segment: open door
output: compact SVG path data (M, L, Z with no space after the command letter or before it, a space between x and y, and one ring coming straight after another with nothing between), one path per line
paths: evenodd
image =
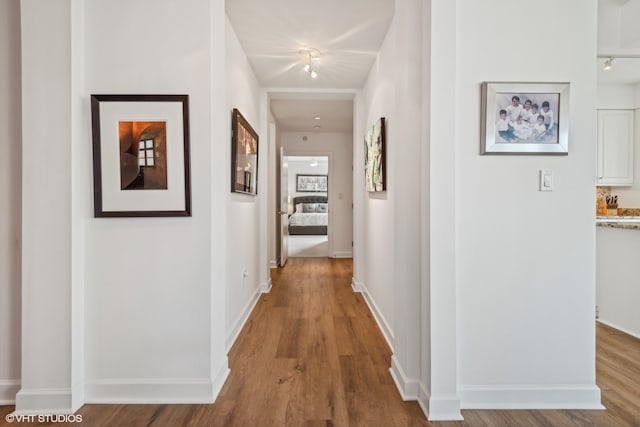
M289 205L288 182L288 162L284 155L284 148L280 146L280 151L279 155L280 159L280 191L279 210L277 212L280 224L280 267L282 267L286 264L288 257L288 245L289 229L288 231L289 219L288 213Z

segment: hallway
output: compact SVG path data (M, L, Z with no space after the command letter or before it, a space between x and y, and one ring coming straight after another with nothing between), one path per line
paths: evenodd
M289 425L293 426L358 425L405 426L424 422L424 416L416 402L402 402L388 370L391 353L362 297L351 290L352 261L348 259L299 258L289 260L285 268L272 270L273 289L270 294L263 295L229 355L231 373L216 403L225 409L228 425Z

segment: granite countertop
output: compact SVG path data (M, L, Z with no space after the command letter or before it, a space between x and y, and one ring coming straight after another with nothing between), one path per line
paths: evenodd
M640 230L640 216L596 216L596 225L603 227L619 228L630 229L636 229Z
M633 229L640 230L640 221L636 222L597 222L596 225L602 227L618 228L629 229Z
M596 225L603 227L634 229L640 230L640 208L618 208L618 216L596 216Z

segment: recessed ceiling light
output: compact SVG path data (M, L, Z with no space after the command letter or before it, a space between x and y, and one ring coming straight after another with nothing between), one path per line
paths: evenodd
M318 116L315 116L314 118L315 120L319 120L322 119Z

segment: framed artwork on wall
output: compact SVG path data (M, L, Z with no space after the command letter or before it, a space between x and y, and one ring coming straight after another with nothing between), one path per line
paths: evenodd
M543 154L568 155L568 145L570 83L509 83L483 82L481 86L481 154L517 154L534 155Z
M258 144L259 140L258 135L248 122L237 109L233 109L232 116L232 147L231 170L231 191L244 194L257 195L258 152Z
M365 136L365 166L366 186L367 192L377 192L386 191L386 163L385 148L386 144L385 129L385 118L382 117L368 130Z
M296 192L328 192L328 175L320 175L300 174L296 174Z
M91 95L94 190L94 217L156 217L191 216L189 146L188 95Z

